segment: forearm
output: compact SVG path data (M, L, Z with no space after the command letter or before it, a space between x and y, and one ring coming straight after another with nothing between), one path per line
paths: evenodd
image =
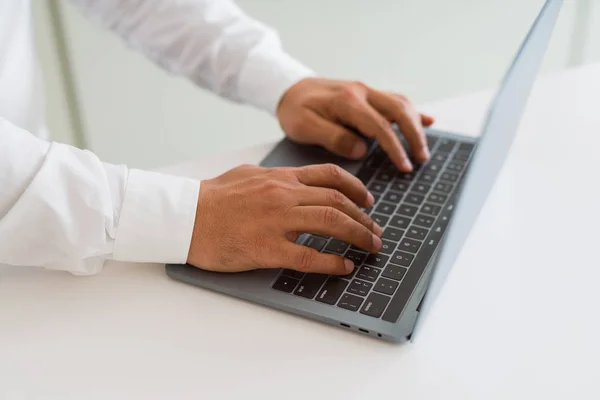
M92 153L61 144L45 142L0 118L0 246L0 263L24 266L35 266L65 270L80 274L97 273L106 259L154 262L186 262L196 208L199 185L197 181L127 168L102 162Z
M279 100L286 89L301 79L312 74L310 70L284 52L276 32L246 15L231 0L187 0L181 1L157 0L75 0L89 16L118 33L134 48L140 51L171 72L187 77L197 84L231 100L249 103L274 114Z

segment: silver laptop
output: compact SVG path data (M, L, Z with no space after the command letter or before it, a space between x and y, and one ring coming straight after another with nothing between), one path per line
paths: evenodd
M171 278L337 326L341 328L391 341L402 341L413 338L441 288L467 237L507 156L562 5L563 0L547 0L515 57L490 108L480 137L476 139L452 133L429 129L427 134L432 156L430 161L409 174L400 173L391 163L377 144L373 143L365 160L360 162L340 159L317 147L298 145L284 138L260 164L266 167L293 166L334 162L359 177L376 197L376 202L368 214L384 229L382 250L377 254L369 254L335 238L303 234L298 241L319 251L339 254L354 261L357 268L347 276L331 276L287 270L261 270L232 274L209 272L187 265L167 265L166 271Z

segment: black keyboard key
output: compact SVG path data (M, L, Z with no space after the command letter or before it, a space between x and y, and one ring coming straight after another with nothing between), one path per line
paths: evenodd
M415 215L417 211L417 207L412 206L403 204L398 209L397 213L403 215L411 217Z
M447 221L453 209L453 199L449 199L449 204L445 207L436 224L427 237L416 256L410 268L403 279L400 287L396 292L393 298L382 317L382 319L388 322L395 323L405 308L413 292L413 290L421 278L429 261L434 253L443 235L447 225Z
M332 239L326 247L325 249L330 252L342 255L348 248L349 244L343 241L336 239Z
M436 150L440 152L444 152L449 153L453 150L457 142L451 139L441 139L439 142L438 148Z
M425 203L421 209L421 212L432 215L437 216L441 210L441 207L429 203Z
M436 143L437 143L438 139L437 137L433 136L426 136L427 143L428 147L430 150L434 148Z
M367 168L376 169L380 167L386 158L385 154L382 150L378 149L375 149L369 156L365 162L364 167L365 168Z
M423 195L420 194L410 193L406 196L405 200L406 202L411 204L420 205L424 200L425 199Z
M428 233L428 229L420 228L416 226L411 226L408 230L406 234L407 237L410 238L421 240L421 241L424 240Z
M374 175L376 171L375 169L367 168L362 168L357 175L357 178L361 180L365 185L368 184L371 179Z
M325 246L327 242L327 240L323 238L314 236L310 236L304 243L305 246L312 248L320 252Z
M384 278L380 278L375 285L374 290L375 291L389 295L393 295L395 291L399 285L399 282Z
M464 167L464 164L459 162L451 162L446 166L446 170L450 171L459 172L463 171Z
M354 262L355 266L360 266L366 258L368 256L364 253L358 252L359 251L349 250L345 255L344 257Z
M404 180L409 182L413 180L415 176L415 174L411 172L412 173L400 173L399 178L399 179Z
M297 279L284 275L280 275L275 282L272 287L274 289L288 293L291 293L299 282L299 279Z
M417 183L413 186L412 191L417 193L420 194L426 194L430 191L431 187L432 186L425 184L421 183Z
M437 176L437 174L433 172L426 172L422 173L417 182L421 182L426 184L430 184L434 182Z
M369 292L373 284L355 279L351 283L347 290L348 292L361 296L366 296Z
M461 152L457 152L453 157L453 161L464 162L468 161L470 157L470 155L469 153Z
M387 255L392 254L395 249L396 245L396 243L385 240L382 240L382 246L379 252Z
M384 231L382 237L384 239L395 241L400 241L404 233L404 231L391 227L387 227Z
M364 265L366 266L362 266L356 275L356 278L358 278L369 281L374 282L377 278L379 275L380 271L376 268L371 267Z
M403 196L401 193L392 191L388 191L384 196L383 199L384 201L388 201L392 203L399 203L401 200Z
M390 222L390 226L392 226L398 228L405 229L409 226L410 222L410 218L405 217L397 215L393 216Z
M305 274L302 272L288 269L284 269L282 272L283 275L289 276L296 279L301 279L303 278Z
M419 214L415 217L414 224L428 228L429 228L434 225L433 224L435 220L435 218L425 215L421 214Z
M470 153L473 149L475 145L474 143L461 143L459 146L458 150L461 151L469 152Z
M389 182L391 182L394 177L394 174L390 172L386 171L382 171L376 176L376 180L388 183Z
M456 182L458 179L458 174L451 172L444 172L440 177L440 179L445 181L452 182Z
M382 314L390 300L390 297L377 293L373 293L368 296L361 309L360 313L374 317L379 318Z
M367 258L364 263L366 265L382 268L386 265L388 260L389 260L389 256L382 254L370 254Z
M373 194L379 194L383 193L386 189L387 187L387 183L377 181L373 181L368 186L369 191Z
M449 155L447 153L441 152L437 152L432 156L431 160L434 161L443 163L444 162L447 160Z
M398 192L402 192L402 193L407 191L410 185L410 182L403 180L395 180L392 184L389 190L393 190Z
M382 202L375 207L375 211L379 213L389 215L393 214L396 208L396 205Z
M414 258L414 255L412 254L401 251L396 251L393 255L390 261L392 263L407 267L409 267L411 263Z
M428 196L427 201L430 202L440 204L444 204L447 199L447 195L442 194L438 193L432 193Z
M355 266L351 272L345 275L341 275L340 277L344 279L351 280L354 276L356 272L359 268Z
M382 276L393 279L399 281L401 281L405 275L407 271L407 269L403 267L391 264L383 270Z
M387 216L381 214L373 213L371 216L372 220L376 223L381 227L383 227L386 225L390 218L391 217Z
M406 251L413 253L417 252L421 244L421 242L415 240L404 238L400 244L399 243L398 249Z
M435 174L439 173L443 168L443 163L441 162L430 162L425 169L427 172Z
M328 275L312 273L308 273L302 280L296 289L294 294L302 297L310 299L314 298L317 293L327 278Z
M358 311L363 301L363 298L346 293L341 297L341 298L337 305L338 307L346 309L352 311Z
M445 193L447 194L451 192L453 188L453 185L449 183L445 183L439 182L434 186L434 190L440 192Z
M325 284L319 293L316 298L317 301L332 305L336 303L346 288L348 284L348 282L342 279L334 277L330 277Z

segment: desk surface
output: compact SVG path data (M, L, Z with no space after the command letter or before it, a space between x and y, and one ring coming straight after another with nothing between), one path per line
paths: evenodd
M600 325L596 311L600 301L600 262L597 257L599 220L597 175L600 143L600 64L541 79L536 86L513 150L475 227L416 342L402 345L388 344L319 323L168 280L161 265L108 264L101 274L91 277L75 277L68 274L25 268L0 267L0 399L45 398L101 399L296 398L358 399L373 398L438 399L599 398ZM426 106L427 110L438 116L437 127L459 131L476 132L486 106L490 93L480 93ZM170 168L170 172L206 178L242 162L257 162L273 144L268 144L209 161L188 163Z

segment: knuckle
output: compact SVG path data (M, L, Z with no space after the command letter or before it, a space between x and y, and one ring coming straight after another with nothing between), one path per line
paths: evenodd
M332 189L331 189L329 190L328 190L326 195L328 203L336 206L340 206L344 204L345 203L345 199L344 195L340 192L336 190Z
M353 81L352 84L355 88L362 91L367 89L368 87L364 82L356 80L357 81Z
M322 222L327 226L332 225L338 222L338 211L335 209L331 207L326 207L322 214Z
M343 170L338 166L334 164L324 164L322 168L323 168L328 176L333 179L337 180L342 178L343 174Z
M353 102L358 100L359 96L357 89L354 86L350 85L343 85L340 89L338 94L342 101L347 102Z
M396 99L397 99L399 103L403 104L407 104L411 102L410 101L408 97L402 94L396 94Z

